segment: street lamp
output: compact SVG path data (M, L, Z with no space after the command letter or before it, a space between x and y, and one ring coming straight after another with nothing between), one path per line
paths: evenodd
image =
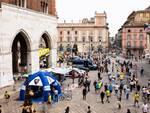
M92 38L89 34L89 58L91 58L91 44Z

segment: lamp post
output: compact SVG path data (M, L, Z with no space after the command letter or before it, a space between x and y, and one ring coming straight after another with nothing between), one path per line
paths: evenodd
M88 55L90 59L91 57L91 36L89 34L89 55Z

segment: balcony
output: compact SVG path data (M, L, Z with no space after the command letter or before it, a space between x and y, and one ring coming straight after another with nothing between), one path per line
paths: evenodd
M140 50L138 49L144 49L144 46L126 46L126 49L138 50L136 49Z

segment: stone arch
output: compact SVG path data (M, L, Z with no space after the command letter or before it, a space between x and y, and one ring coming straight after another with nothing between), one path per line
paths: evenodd
M48 32L46 31L42 33L39 40L39 49L40 51L44 51L44 49L49 49L49 52L44 55L44 54L39 56L40 58L39 57L40 68L47 68L51 66L51 57L52 59L51 55L51 51L53 46L52 45L52 39Z
M11 41L10 48L12 47L13 43L14 40L16 36L17 36L20 32L23 36L28 37L24 39L29 43L31 49L31 39L27 32L23 29L19 29L15 34L12 39ZM30 51L31 51L31 50L30 49Z
M12 60L12 69L13 75L16 74L23 73L27 73L31 72L31 46L30 39L27 33L22 29L18 31L14 37L12 42L11 44Z

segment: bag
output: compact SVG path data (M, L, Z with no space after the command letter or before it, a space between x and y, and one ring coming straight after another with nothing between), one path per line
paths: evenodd
M96 89L99 89L99 84L97 82L96 87Z

